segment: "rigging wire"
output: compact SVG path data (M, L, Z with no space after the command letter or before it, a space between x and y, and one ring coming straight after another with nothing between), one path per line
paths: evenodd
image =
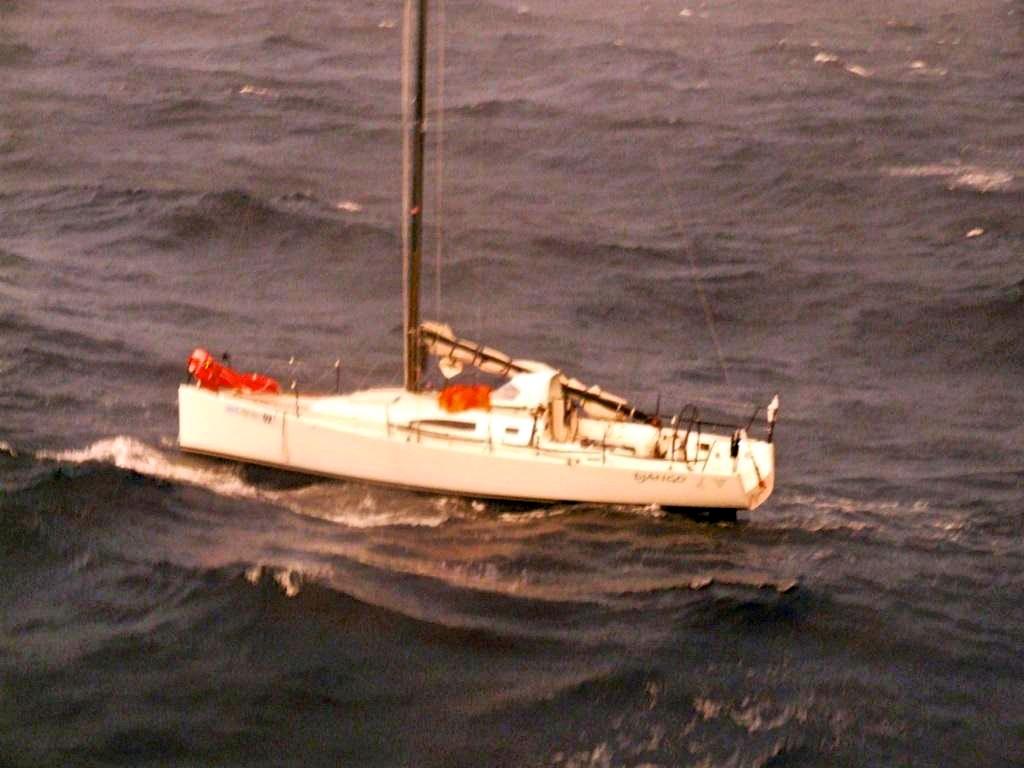
M403 274L403 315L407 314L410 298L410 289L408 271L404 261L409 258L410 238L407 220L412 202L410 192L411 168L412 162L410 141L408 139L412 119L410 94L411 86L410 80L412 48L412 8L413 4L411 0L406 0L404 8L401 67L402 135L402 185L400 227L402 235Z
M704 313L706 322L717 356L726 386L732 388L728 370L716 328L713 314L703 284L701 274L692 249L686 249L696 290ZM659 179L662 185L667 200L672 200L673 196L669 188L663 157L660 153L654 153L659 173ZM677 229L680 233L685 232L677 207L672 206L675 213Z
M434 201L435 217L435 259L434 282L434 316L440 319L442 303L442 272L443 256L444 174L445 127L444 122L445 111L446 31L445 0L436 0L437 20L439 44L435 46L436 51L437 93L435 109L436 109Z

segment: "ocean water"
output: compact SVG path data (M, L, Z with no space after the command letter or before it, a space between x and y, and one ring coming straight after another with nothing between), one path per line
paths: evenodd
M1024 4L1018 0L781 1L434 0L425 314L514 355L541 359L668 413L687 403L781 399L776 494L734 523L708 523L647 508L500 504L298 477L177 452L175 392L192 346L230 352L235 363L313 388L332 388L338 359L344 388L400 381L400 5L399 0L325 3L5 0L0 18L0 766L1024 766Z

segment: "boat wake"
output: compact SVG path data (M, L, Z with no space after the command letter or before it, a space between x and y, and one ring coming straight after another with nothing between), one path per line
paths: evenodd
M430 496L350 482L312 479L203 457L184 455L123 435L102 439L80 449L36 453L39 460L82 465L92 463L111 466L157 480L198 487L225 498L258 501L302 516L366 531L370 539L354 541L347 537L321 540L311 561L299 555L295 563L256 559L246 576L250 581L269 576L287 597L295 596L309 580L332 585L336 567L347 573L352 565L378 573L400 574L460 592L547 604L592 604L628 605L670 592L689 593L720 587L788 592L798 585L796 578L775 574L707 552L705 536L691 527L623 532L624 516L659 522L671 517L655 506L634 508L581 505L553 505L513 512L505 504L442 496ZM658 552L679 545L679 559L611 578L587 559L565 553L596 539L607 538L609 547L639 547ZM453 522L462 523L441 539L408 538L381 550L372 529L438 527ZM523 543L539 538L562 542L540 559L521 557ZM381 596L356 589L353 594L374 604ZM409 607L386 602L392 609L409 611Z
M116 436L99 440L84 448L59 451L41 451L36 454L38 459L75 464L95 463L108 464L156 479L199 486L223 496L242 498L254 498L260 495L257 489L245 483L235 469L226 467L214 467L189 459L180 461L169 458L165 453L131 437Z
M200 457L172 454L127 436L116 436L99 440L84 448L53 452L43 451L37 454L38 459L76 464L95 463L108 464L155 479L197 486L224 497L256 500L285 508L296 514L317 518L354 528L371 528L393 526L439 527L453 517L473 512L472 504L459 505L447 497L433 498L429 504L382 504L380 496L386 492L359 484L336 481L311 481L298 487L282 488L269 487L259 481L251 482L248 478L259 474L244 466Z

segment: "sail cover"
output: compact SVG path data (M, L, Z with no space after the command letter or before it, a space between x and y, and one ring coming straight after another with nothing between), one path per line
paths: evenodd
M427 353L436 357L450 369L453 364L468 364L486 373L507 377L522 373L531 373L552 370L551 366L535 361L513 358L497 350L472 341L458 338L449 325L433 322L425 322L420 325L420 342ZM646 420L647 415L638 411L624 398L602 390L599 386L589 386L575 379L560 376L560 382L566 393L579 399L587 415L597 418L614 419L634 418Z

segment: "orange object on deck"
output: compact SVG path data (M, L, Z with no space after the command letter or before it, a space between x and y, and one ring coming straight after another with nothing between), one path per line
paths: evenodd
M269 376L252 372L240 372L218 362L204 348L196 348L190 356L187 363L188 371L195 379L201 388L217 391L221 389L239 389L257 393L279 394L281 390L279 383Z
M459 384L453 384L444 388L439 394L439 404L447 412L457 412L475 408L480 408L486 410L490 410L490 395L493 388L482 384L475 385Z

